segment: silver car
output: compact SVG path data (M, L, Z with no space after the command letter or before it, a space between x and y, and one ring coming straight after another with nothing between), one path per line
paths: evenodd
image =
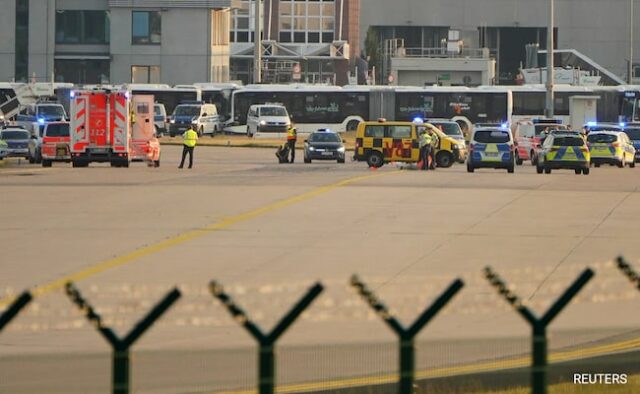
M40 164L42 161L42 154L41 149L42 141L45 125L40 125L35 128L28 145L29 155L29 163L36 163Z

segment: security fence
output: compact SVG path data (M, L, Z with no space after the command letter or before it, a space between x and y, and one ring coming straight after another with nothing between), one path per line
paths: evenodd
M395 349L382 345L373 352L384 354L387 361L390 356L397 357L398 373L393 375L383 375L375 379L355 379L341 383L341 387L351 387L353 391L340 392L396 392L403 394L415 393L417 381L431 378L428 373L416 371L415 338L464 287L462 279L455 279L416 319L410 326L405 327L359 276L353 275L349 283L378 316L389 326L399 340ZM265 331L252 320L250 312L245 312L219 282L211 281L208 287L210 294L222 303L236 322L249 332L258 345L255 352L247 352L243 360L234 361L234 357L225 360L224 368L245 368L257 374L257 386L259 394L271 394L276 392L278 374L276 368L278 361L275 349L278 340L325 289L321 283L315 283L281 319L270 332ZM587 269L569 286L544 314L537 316L492 267L485 267L484 277L531 327L531 359L516 360L509 363L492 362L487 364L487 370L518 367L530 375L531 392L535 394L546 393L549 369L547 328L552 322L595 275L593 270ZM117 336L113 330L104 324L102 318L71 282L65 286L65 294L82 312L86 318L104 338L111 347L111 392L119 394L125 394L134 390L131 377L133 367L129 350L141 337L182 295L176 287L164 297L123 337ZM0 316L0 333L33 300L28 290L16 298ZM640 275L620 256L616 261L618 269L640 290ZM278 387L278 392L308 392L312 386L300 383L283 389ZM313 349L296 355L295 363L304 367L306 357L313 357ZM343 352L334 349L334 353L343 355L345 362L350 363L348 345L343 345ZM253 367L248 367L246 355L254 358ZM332 386L320 387L317 391L332 390ZM380 391L374 391L373 386L388 387ZM78 388L85 383L79 374ZM189 383L185 381L185 391L189 391ZM27 362L16 358L13 362ZM372 366L363 362L363 368ZM333 386L336 392L340 385ZM461 367L460 373L466 373Z

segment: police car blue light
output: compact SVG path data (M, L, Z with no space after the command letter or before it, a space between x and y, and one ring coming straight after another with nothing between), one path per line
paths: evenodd
M45 123L45 119L43 118L38 118L38 122L40 125L44 125Z
M413 123L421 124L425 122L424 121L422 118L418 117L417 117L413 119Z

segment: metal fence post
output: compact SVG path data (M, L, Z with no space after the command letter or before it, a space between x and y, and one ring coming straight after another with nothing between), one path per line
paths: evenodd
M357 275L353 275L351 279L351 284L371 307L397 335L399 339L399 375L399 394L412 394L415 376L415 343L414 338L426 325L453 297L464 285L463 281L459 279L456 280L423 312L409 328L405 328L400 321L392 315L386 305L379 300L376 296Z
M14 300L5 312L0 315L0 332L2 332L6 325L13 320L26 305L32 300L32 296L30 292L24 291L18 298Z
M532 357L531 378L532 394L547 394L547 389L546 374L548 362L547 357L548 345L546 329L551 322L575 296L590 279L594 276L594 272L590 269L585 269L582 273L573 283L554 303L541 318L538 318L534 312L525 306L521 298L520 298L508 288L506 284L496 272L490 267L485 267L484 271L485 276L492 286L496 288L499 294L505 298L530 325L532 329Z
M317 283L308 290L308 291L298 302L276 325L270 333L264 333L260 327L248 317L245 311L239 307L225 291L222 285L215 281L210 281L209 288L211 294L222 302L233 318L247 330L259 344L258 370L259 368L259 394L273 394L275 391L275 357L274 348L278 339L323 290L322 283Z
M124 338L118 338L111 328L105 327L102 323L102 317L96 313L94 309L82 296L78 289L71 283L65 284L65 291L67 295L71 300L85 315L85 316L96 328L112 347L112 394L128 394L130 390L130 347L180 298L181 294L179 290L175 288L170 292L141 320L132 329Z

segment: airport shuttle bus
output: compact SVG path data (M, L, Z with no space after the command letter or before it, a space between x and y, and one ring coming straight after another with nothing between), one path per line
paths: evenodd
M224 123L228 122L231 117L231 103L232 93L242 87L240 85L229 83L195 83L194 85L200 92L201 99L204 103L215 104L220 118L220 121Z
M233 92L231 111L232 116L225 129L229 132L247 134L247 114L250 106L256 104L277 103L285 106L295 125L300 133L309 133L320 128L328 128L341 133L346 130L355 130L359 123L371 117L370 100L370 89L366 87L347 89L341 87L316 85L248 85L247 87Z
M183 102L193 102L201 100L200 91L194 85L178 85L174 87L164 84L129 84L125 87L130 91L132 95L154 95L155 102L164 104L167 114L172 114L176 106Z
M511 117L511 94L509 90L485 88L481 90L463 87L419 87L349 86L343 87L308 85L251 85L233 92L231 112L232 116L225 130L235 133L247 133L246 118L250 106L254 104L276 103L285 105L299 132L308 133L324 127L339 132L356 130L359 122L381 118L398 121L410 121L416 118L450 118L465 123L470 127L473 123L489 121L499 123L509 122Z
M395 90L395 102L394 113L396 121L410 121L416 118L428 119L433 118L441 118L452 119L460 123L465 123L470 130L474 123L510 124L512 114L512 96L510 90L497 87L481 87L477 88L459 87L426 87L422 88L398 87Z
M570 96L593 96L600 97L597 101L597 122L636 122L640 120L640 114L638 110L638 100L640 96L640 86L583 86L555 85L554 90L554 118L561 119L564 124L568 124L570 120ZM502 88L512 90L513 98L513 121L528 120L545 117L546 90L544 85L525 85L521 86L506 86Z

